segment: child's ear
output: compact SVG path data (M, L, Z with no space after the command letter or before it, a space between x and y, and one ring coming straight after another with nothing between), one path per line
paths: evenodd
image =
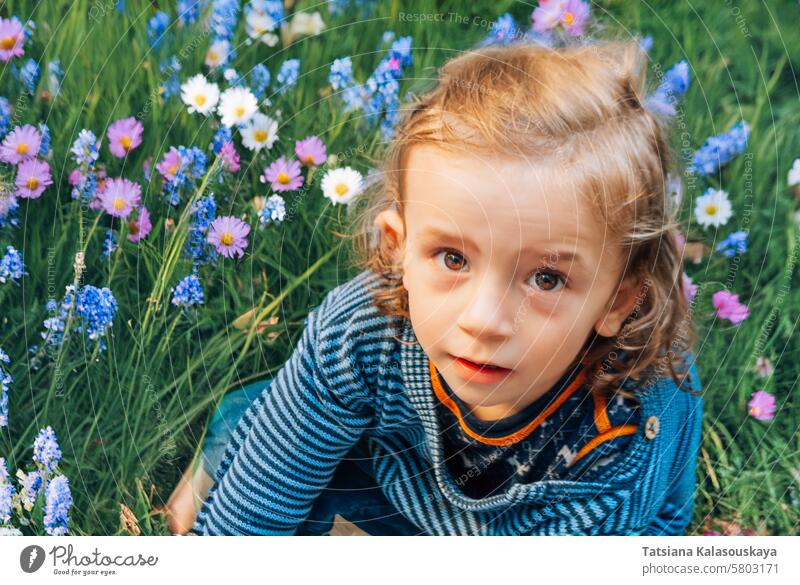
M386 245L393 253L398 264L402 263L405 240L405 232L403 219L394 207L382 211L378 214L374 222L380 231L380 246Z
M617 335L626 319L634 310L637 304L642 302L645 293L638 279L632 277L623 281L618 288L616 293L609 302L611 306L606 308L605 314L595 323L595 330L599 336L610 337Z

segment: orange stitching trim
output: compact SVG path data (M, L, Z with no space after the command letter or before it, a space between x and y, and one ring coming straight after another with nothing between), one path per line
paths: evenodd
M631 424L614 427L602 434L596 436L583 446L573 460L567 467L570 467L596 447L606 441L621 436L633 434L637 431L639 425Z
M611 429L611 425L606 410L606 400L604 396L598 395L598 393L593 391L592 394L595 402L594 417L595 424L599 433L604 433Z
M524 427L515 432L505 436L493 438L480 435L468 427L462 416L459 407L447 394L441 384L435 367L429 358L429 369L434 392L438 399L456 416L463 431L471 437L485 444L500 446L510 445L523 439L533 432L537 427L577 390L581 387L586 377L585 369L580 371L575 379L558 397L547 409Z

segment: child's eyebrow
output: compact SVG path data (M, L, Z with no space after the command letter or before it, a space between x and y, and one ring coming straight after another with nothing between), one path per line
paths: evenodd
M524 246L520 251L526 254L539 254L543 263L559 263L570 262L574 263L576 268L585 268L586 265L582 257L579 253L569 250L558 250L548 247L528 246ZM457 241L463 242L467 246L477 250L481 249L468 238L460 236L454 236L444 230L434 227L428 227L422 231L420 238L427 240L432 240L439 238L446 240Z

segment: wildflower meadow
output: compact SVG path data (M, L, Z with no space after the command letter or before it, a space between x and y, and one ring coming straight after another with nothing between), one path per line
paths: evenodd
M0 534L168 534L164 503L202 441L205 425L226 392L261 378L274 377L297 343L305 317L330 289L355 274L347 231L406 103L431 86L441 63L459 52L494 43L525 42L552 44L592 36L638 38L649 59L648 107L673 121L673 141L684 172L671 178L670 205L679 206L686 287L700 334L696 354L706 402L694 517L689 534L797 534L800 521L800 447L798 246L800 242L800 143L798 2L668 2L553 0L538 2L373 1L185 0L158 3L142 0L8 0L0 9Z

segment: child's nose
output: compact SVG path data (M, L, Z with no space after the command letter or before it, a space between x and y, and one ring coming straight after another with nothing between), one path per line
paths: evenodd
M509 337L513 334L513 316L514 312L511 308L510 296L507 285L498 285L484 280L472 294L468 302L459 315L458 324L461 329L476 338Z

